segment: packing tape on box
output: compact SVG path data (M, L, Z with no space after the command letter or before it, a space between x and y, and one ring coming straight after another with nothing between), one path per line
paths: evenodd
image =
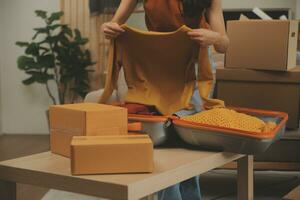
M78 135L87 134L91 134L89 133L85 133L85 131L84 129L76 128L51 128L50 131L51 132L59 133L64 134L74 134ZM103 135L109 133L110 135L115 134L120 134L121 130L119 127L109 127L111 128L101 129L93 129L93 136L96 132L96 134Z

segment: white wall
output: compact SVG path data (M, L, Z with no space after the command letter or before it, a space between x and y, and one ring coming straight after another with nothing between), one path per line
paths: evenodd
M247 9L251 10L252 9L256 6L261 8L263 9L267 8L278 9L287 8L291 9L293 18L297 12L298 15L300 19L300 0L240 0L242 1L234 0L222 0L223 8L227 10L242 9ZM142 29L146 29L144 19L144 14L142 13L137 13L132 15L129 19L127 23L134 26ZM298 4L296 10L296 3Z
M3 133L20 133L18 134L27 133L37 134L40 133L47 133L47 126L45 112L50 102L48 97L45 92L45 88L39 85L36 85L27 87L21 84L21 80L25 79L26 75L17 68L16 62L17 56L21 55L25 50L15 46L15 41L27 41L32 37L33 33L32 29L40 25L40 21L35 17L34 10L38 9L42 9L50 11L59 11L59 0L28 0L24 1L16 0L1 0L0 3L3 23L0 28L3 40L3 45L1 45L2 64L0 77L1 83L0 98L1 96L1 107L2 129Z
M285 8L289 8L292 10L293 16L295 15L296 11L296 1L300 1L298 0L243 0L239 1L235 0L222 0L224 9L242 9L246 8L247 9L251 9L256 6L262 8L262 9L269 8L278 9Z
M3 60L2 55L3 39L2 41L3 37L3 19L2 15L3 11L2 3L0 1L0 136L2 133L2 114L1 116L2 111L1 104L2 106L1 101L1 88L2 78L1 80L2 64Z
M295 6L296 1L299 1L297 0L244 0L240 1L232 0L222 0L223 4L225 9L233 9L238 8L236 9L245 8L252 8L255 6L257 6L263 8L294 8Z
M129 18L127 22L129 25L140 29L145 30L147 29L145 23L144 17L144 13L143 13L139 12L141 13L136 13L132 14L130 18Z
M296 19L300 19L300 0L296 0L297 4L296 2Z

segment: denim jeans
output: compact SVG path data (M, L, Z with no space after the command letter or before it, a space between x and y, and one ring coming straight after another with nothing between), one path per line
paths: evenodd
M199 176L197 176L192 178L175 185L168 188L159 192L158 195L158 200L200 200L201 198L200 188L199 183Z
M158 193L158 200L201 200L201 196L199 182L199 176L197 176L172 186L171 186L159 192ZM193 95L190 102L195 106L195 110L181 110L175 113L179 117L183 116L197 114L195 113L201 112L202 102L199 96L199 92L197 88L197 86L195 86L194 94Z

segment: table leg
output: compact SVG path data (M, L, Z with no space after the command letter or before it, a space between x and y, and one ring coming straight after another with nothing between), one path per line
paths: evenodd
M237 184L238 196L238 200L252 200L254 199L253 186L253 180L254 176L253 171L253 157L254 156L250 155L239 159L237 162L238 177Z
M11 182L0 180L0 199L11 200L16 200L16 183L12 182Z

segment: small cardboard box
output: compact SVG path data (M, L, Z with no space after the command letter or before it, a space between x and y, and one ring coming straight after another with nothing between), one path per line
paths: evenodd
M71 170L73 175L94 174L103 174L126 173L146 173L153 172L154 165L153 162L153 144L148 135L133 135L123 136L105 136L89 137L85 136L77 137L73 137L71 144Z
M265 70L286 71L296 66L297 45L299 25L299 21L295 20L290 21L288 20L244 20L240 21L236 20L227 22L227 31L230 43L225 59L225 68L234 68L257 69Z
M289 119L287 123L287 128L296 129L299 127L300 95L300 67L297 67L292 70L284 72L272 71L251 70L247 69L235 69L221 68L217 69L216 77L217 83L217 98L224 100L227 106L244 107L269 110L286 112L289 116Z
M127 109L119 107L100 104L86 103L80 103L82 104L77 104L59 105L51 106L49 111L50 129L50 136L51 152L62 155L68 157L70 156L70 144L73 136L86 136L109 135L123 135L127 134Z

